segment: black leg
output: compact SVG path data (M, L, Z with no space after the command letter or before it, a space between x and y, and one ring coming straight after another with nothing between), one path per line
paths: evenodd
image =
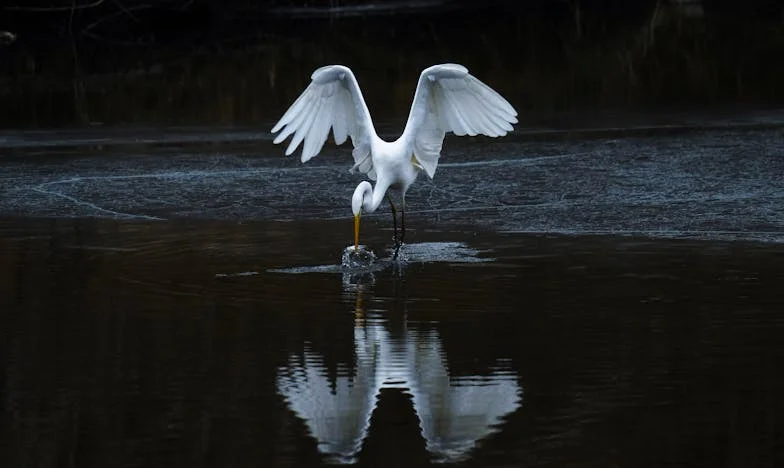
M398 243L397 241L396 243L395 251L392 259L396 260L405 237L405 200L403 200L402 208L401 213L401 235Z
M387 199L391 208L393 219L393 239L396 247L399 243L398 239L397 222L397 210L395 206L392 201L391 197L387 193Z
M400 240L400 244L402 244L404 240L406 231L405 222L405 201L404 199L402 203L401 218L401 227L402 225Z

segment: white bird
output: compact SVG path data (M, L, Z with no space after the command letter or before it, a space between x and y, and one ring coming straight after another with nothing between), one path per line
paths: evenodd
M301 160L304 164L320 152L332 128L335 144L340 145L350 136L354 148L352 154L355 163L350 172L360 171L376 182L375 187L365 180L356 187L352 200L352 210L354 217L354 250L358 251L360 217L362 212L375 212L386 194L392 210L396 249L395 258L405 236L405 195L421 170L432 179L435 173L446 132L451 132L458 136L479 134L494 137L504 136L513 129L512 124L517 123L517 112L506 99L468 72L467 68L458 64L441 64L429 67L421 73L405 128L401 136L393 142L384 141L377 135L368 109L355 76L347 66L331 65L318 68L311 76L312 82L288 109L272 129L272 133L280 132L273 141L276 145L294 134L284 154L290 155L303 143ZM402 204L402 235L397 238L397 211L386 191L391 188L400 190Z

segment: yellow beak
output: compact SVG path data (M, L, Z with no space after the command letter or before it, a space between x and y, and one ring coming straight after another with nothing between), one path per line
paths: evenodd
M354 242L355 252L359 251L358 250L359 234L360 222L360 218L361 212L354 216Z

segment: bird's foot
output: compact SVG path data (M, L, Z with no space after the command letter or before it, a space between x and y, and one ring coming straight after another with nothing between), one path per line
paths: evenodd
M396 242L392 259L395 260L397 260L398 259L400 250L403 244L402 242Z

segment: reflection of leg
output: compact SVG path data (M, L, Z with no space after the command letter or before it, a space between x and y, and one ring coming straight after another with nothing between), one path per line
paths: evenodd
M397 210L395 206L392 201L391 197L387 193L387 199L390 205L392 213L393 219L393 239L396 247L399 243L398 239L397 222Z

